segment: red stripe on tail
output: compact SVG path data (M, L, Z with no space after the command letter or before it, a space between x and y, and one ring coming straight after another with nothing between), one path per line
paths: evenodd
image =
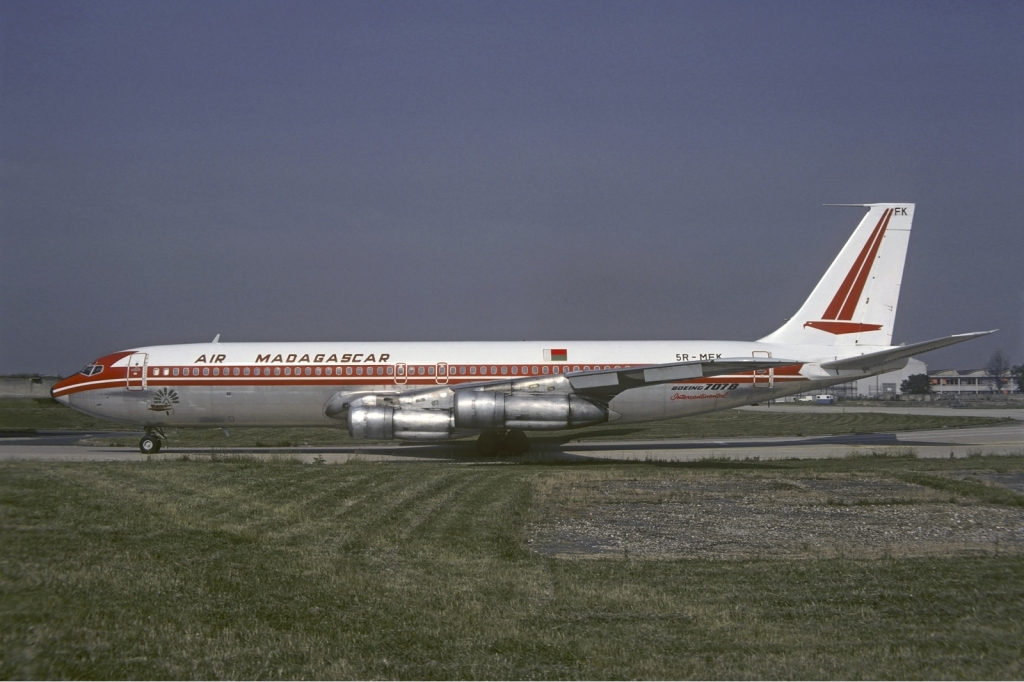
M850 298L851 291L860 281L860 287L853 298L854 302L859 298L860 290L864 287L860 277L862 273L865 279L873 263L873 259L869 260L869 254L877 253L877 245L880 241L880 236L884 231L893 210L888 208L883 214L858 256L839 289L821 318L828 320L840 319L840 311L845 312L845 305ZM849 317L842 317L848 320L852 315L852 309Z

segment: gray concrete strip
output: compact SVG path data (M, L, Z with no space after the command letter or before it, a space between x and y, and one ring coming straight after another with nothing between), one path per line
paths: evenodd
M705 459L745 459L834 458L854 454L914 452L918 457L967 457L973 454L1024 455L1024 425L1011 423L989 427L831 436L639 441L585 441L562 443L535 442L530 457L545 460L697 461ZM154 456L141 455L134 448L90 447L59 444L33 445L21 438L0 440L0 461L23 460L63 461L140 461L148 459L178 459L184 457L232 456L251 455L268 458L277 457L334 463L354 460L392 462L439 461L484 462L507 461L507 458L484 458L477 456L472 441L432 445L412 445L392 444L378 445L282 448L170 448Z
M892 404L881 404L877 406L846 406L841 403L830 405L808 405L788 403L774 403L769 405L743 406L735 409L746 411L785 412L811 414L846 413L878 413L931 416L960 417L1009 418L1024 421L1024 408L962 408L923 406L918 407L890 406Z

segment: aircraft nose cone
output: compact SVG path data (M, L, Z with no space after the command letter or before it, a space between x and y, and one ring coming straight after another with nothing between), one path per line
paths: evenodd
M69 377L68 379L63 379L55 383L50 392L52 398L63 405L69 406L70 402L69 395L65 392L67 387L71 385L71 381Z

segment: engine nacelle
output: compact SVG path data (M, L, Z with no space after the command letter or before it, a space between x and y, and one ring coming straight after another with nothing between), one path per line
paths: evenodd
M455 392L453 411L453 427L459 429L485 430L490 429L555 430L575 428L600 423L608 420L608 410L575 395L505 394L492 391L466 391Z
M356 406L349 409L348 422L348 429L351 436L358 439L442 440L451 437L453 430L451 413L447 411L410 410L398 409L388 406Z

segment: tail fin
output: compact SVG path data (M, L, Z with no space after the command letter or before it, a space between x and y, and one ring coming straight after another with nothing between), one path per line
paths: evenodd
M766 342L802 345L851 346L859 345L890 346L915 204L901 203L897 204L865 204L868 211L852 235L796 315L776 331L760 340Z

